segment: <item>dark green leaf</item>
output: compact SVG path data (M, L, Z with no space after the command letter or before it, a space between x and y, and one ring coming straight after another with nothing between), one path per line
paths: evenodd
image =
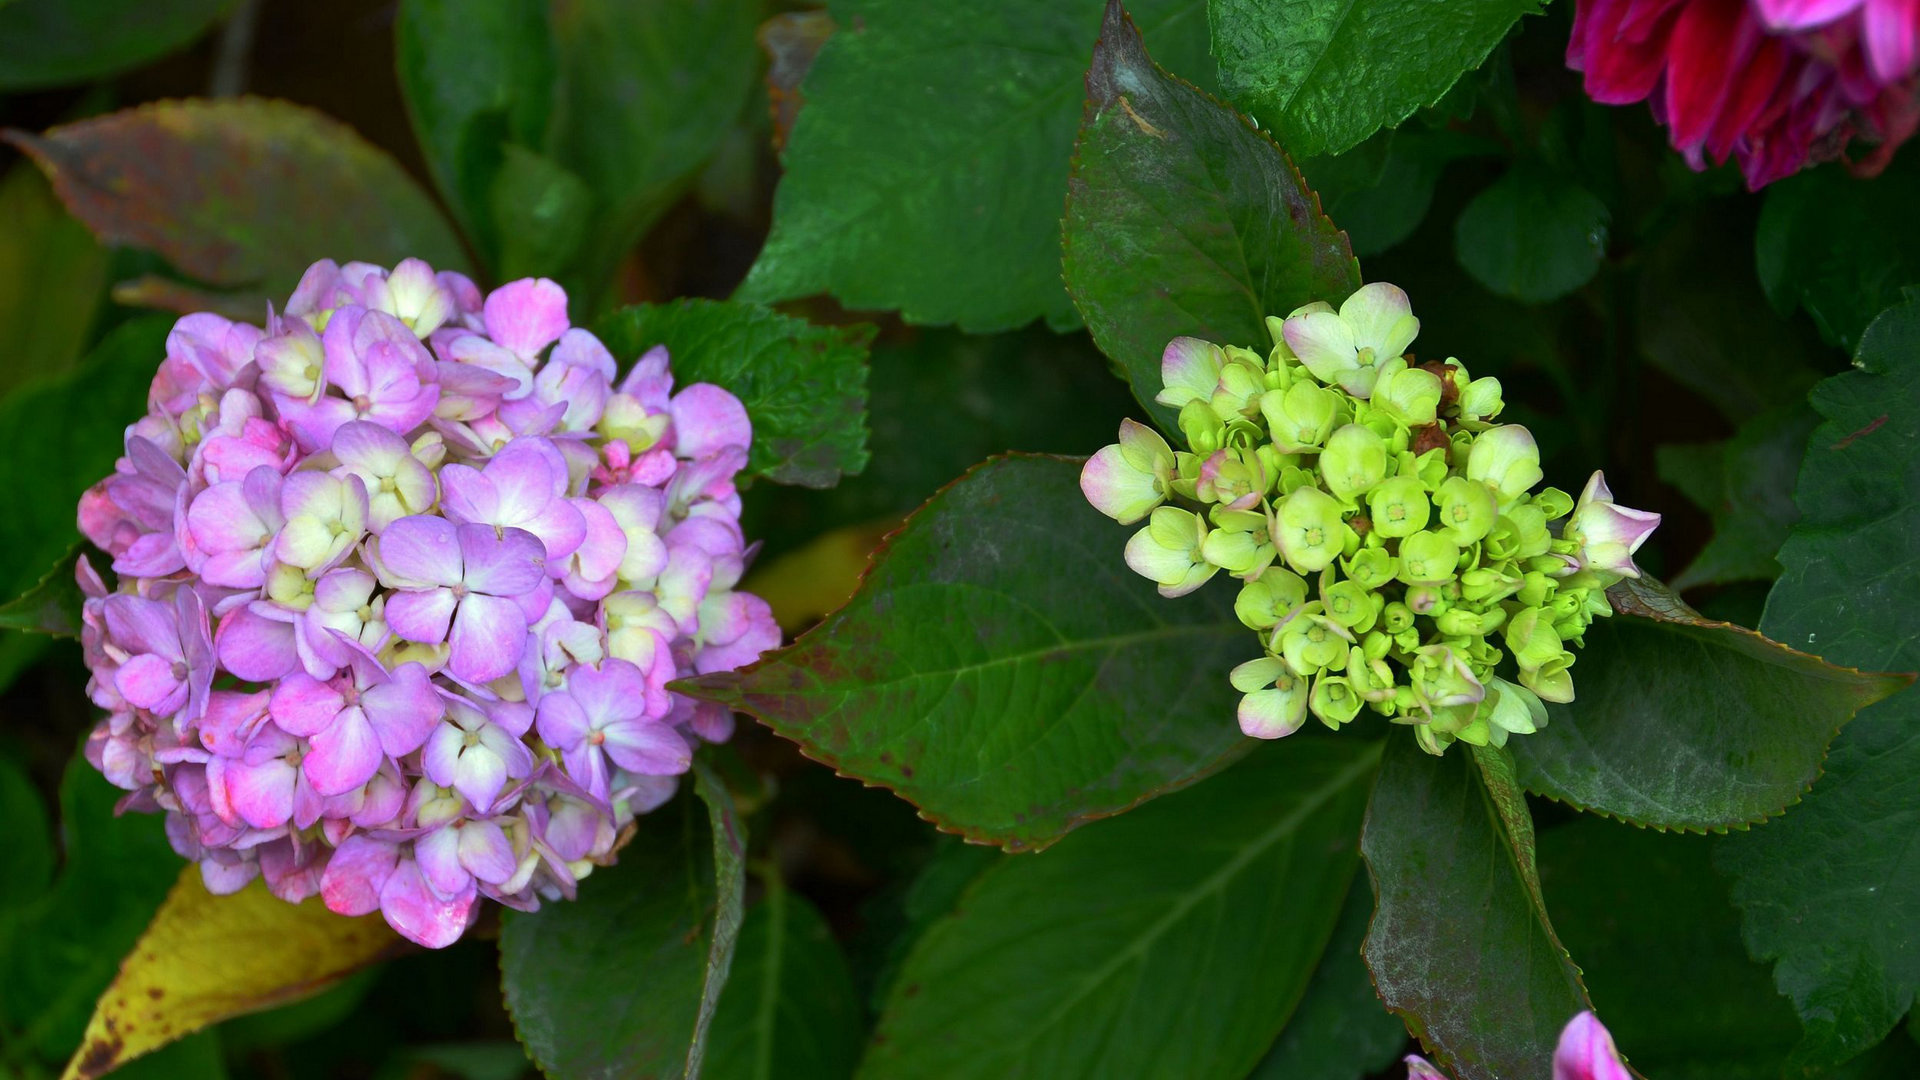
M958 905L961 895L982 873L1011 856L995 848L968 843L952 835L938 834L931 854L911 883L901 890L897 903L874 918L874 904L865 913L870 930L877 921L890 938L880 952L868 996L869 1008L876 1014L883 1008L901 968L912 949L931 926Z
M0 6L0 93L89 81L133 68L185 47L199 37L234 5L236 0L15 0Z
M459 241L431 201L393 159L341 124L309 109L276 100L163 101L55 128L40 136L10 135L45 171L62 201L105 242L153 250L188 274L214 286L248 286L277 297L288 293L310 263L324 257L390 265L414 255L445 271L468 269Z
M1579 974L1548 920L1536 875L1532 821L1504 751L1462 747L1437 760L1422 753L1411 738L1396 731L1375 785L1361 844L1373 881L1378 903L1364 953L1381 996L1455 1080L1546 1077L1560 1029L1589 1005Z
M1223 673L1245 656L1244 632L1220 589L1169 602L1119 560L1125 533L1087 506L1077 486L1077 461L1018 456L990 460L935 497L894 536L852 601L792 645L737 673L718 673L675 684L688 692L751 712L814 758L847 775L891 789L944 829L1013 849L1044 847L1080 823L1113 814L1212 772L1248 745L1232 721L1236 698Z
M559 78L547 153L583 180L597 198L597 211L581 264L589 288L603 289L617 261L676 200L744 109L759 66L752 33L761 15L760 0L575 0L550 7Z
M70 368L79 359L105 294L108 253L96 244L86 228L65 212L38 171L22 162L0 177L0 220L8 224L0 233L0 351L0 395L33 378L57 374Z
M1099 26L1099 0L990 0L967 4L929 4L919 0L842 0L829 6L840 29L821 50L803 85L805 100L783 158L787 170L776 194L773 231L741 294L770 302L829 291L850 309L898 309L909 323L957 324L972 332L1009 329L1043 316L1056 329L1074 325L1074 309L1060 285L1058 222L1089 50ZM1144 0L1135 7L1149 33L1189 78L1207 61L1201 0Z
M582 180L553 161L519 146L508 146L491 189L489 211L500 236L498 274L503 280L565 273L590 232L593 197Z
M1920 919L1920 849L1912 842L1920 810L1920 699L1910 690L1863 712L1835 742L1824 776L1795 811L1763 828L1730 838L1719 848L1719 864L1734 877L1733 899L1743 909L1745 941L1753 955L1776 962L1775 983L1794 1000L1807 1034L1791 1059L1796 1066L1831 1065L1855 1056L1880 1040L1907 1011L1920 984L1920 956L1907 929ZM1761 629L1796 648L1818 649L1839 663L1910 671L1920 664L1920 473L1914 449L1920 441L1920 300L1910 300L1880 316L1862 337L1854 371L1818 385L1811 400L1824 421L1812 434L1795 495L1802 516L1778 555L1784 571L1769 597Z
M7 844L0 846L0 921L7 917L4 913L38 898L52 879L54 863L46 813L39 793L24 770L7 757L0 758L0 819L9 823Z
M1305 739L1268 747L1208 783L1070 837L1048 852L1005 860L974 881L955 910L923 936L900 974L860 1073L868 1078L1126 1077L1239 1080L1254 1065L1298 1002L1325 947L1355 868L1354 842L1379 746L1355 740Z
M693 765L693 788L706 806L713 850L715 913L699 1007L684 1068L687 1077L701 1077L707 1037L729 976L743 918L746 835L729 791L703 760Z
M1583 976L1617 1043L1639 1069L1660 1080L1779 1080L1784 1057L1799 1033L1790 1003L1774 989L1766 967L1749 959L1739 939L1738 919L1724 884L1709 867L1711 841L1698 837L1663 835L1593 818L1584 818L1539 834L1540 877L1562 939L1582 961Z
M1619 614L1593 623L1574 670L1577 696L1570 704L1548 704L1549 725L1511 744L1522 779L1529 791L1644 826L1697 832L1742 827L1781 813L1812 785L1831 740L1858 710L1907 686L1910 677L1863 674L1778 644L1750 630L1701 618L1661 584L1650 579L1621 581L1608 595Z
M776 879L768 879L766 897L746 914L727 991L714 1018L704 1078L713 1080L840 1080L852 1074L860 1056L862 1034L861 1009L847 964L823 917L805 898L789 891Z
M1920 205L1910 195L1920 178L1920 162L1907 155L1895 157L1886 172L1874 179L1858 179L1837 166L1809 170L1769 186L1756 235L1757 270L1768 297L1783 314L1803 305L1826 340L1852 350L1870 321L1883 309L1900 301L1902 287L1920 283Z
M1522 15L1538 13L1541 0L1305 0L1209 0L1213 46L1224 91L1274 130L1282 145L1301 155L1344 152L1382 127L1395 127L1420 107L1437 104L1462 75L1478 67Z
M1323 214L1288 157L1243 118L1155 65L1117 0L1112 0L1087 79L1087 105L1077 145L1064 222L1064 274L1075 304L1100 347L1129 377L1136 395L1165 430L1175 430L1172 410L1152 402L1161 387L1160 360L1167 342L1180 334L1256 347L1269 340L1263 319L1316 299L1339 303L1361 282L1346 239Z
M1792 500L1792 486L1811 431L1818 418L1803 404L1798 403L1758 415L1744 423L1734 438L1723 443L1661 446L1656 453L1660 476L1714 516L1714 536L1691 564L1673 579L1672 587L1679 592L1696 586L1747 580L1771 580L1781 571L1775 555L1798 514Z
M503 243L515 240L513 231L498 229L491 198L507 146L543 147L554 94L555 62L546 0L402 0L394 22L396 68L409 116L434 178L455 215L492 265L500 266Z
M147 389L165 354L165 338L172 320L154 315L125 323L103 340L84 364L59 378L33 383L0 401L0 490L10 494L9 512L0 516L0 589L0 596L15 598L42 580L77 540L76 517L78 498L89 486L109 475L123 448L123 429L144 413Z
M180 873L182 862L169 846L159 816L137 813L116 816L113 809L122 793L110 785L77 753L67 767L60 795L65 864L55 885L30 903L0 913L0 1018L1 1042L16 1042L48 1060L63 1060L78 1045L94 1005Z
M81 628L81 612L84 600L74 573L83 546L76 544L42 579L13 600L0 604L0 628L78 638Z
M553 1080L686 1075L696 1030L704 1021L703 991L717 924L723 917L715 887L714 837L696 799L685 795L639 821L638 833L613 866L599 869L581 883L577 900L549 903L534 913L507 912L503 918L500 959L505 1002L528 1053Z
M1605 204L1573 180L1524 161L1516 164L1499 180L1476 195L1456 221L1455 250L1460 264L1480 283L1497 294L1530 303L1546 303L1579 288L1592 278L1606 252L1609 216Z
M1360 953L1374 909L1372 889L1358 881L1351 887L1330 941L1296 1011L1248 1080L1356 1080L1386 1070L1407 1043L1408 1035L1403 1023L1383 1007Z
M1354 255L1363 257L1386 251L1406 239L1425 218L1444 168L1455 159L1496 151L1498 145L1449 131L1410 126L1397 130L1383 131L1343 154L1302 159L1299 168L1309 186L1320 195L1326 214L1348 233Z
M842 475L856 474L866 465L866 354L871 327L828 328L746 303L688 299L662 305L641 305L616 311L597 323L596 332L625 364L656 344L667 346L677 387L705 381L729 390L743 401L754 428L748 469L778 483L830 488Z

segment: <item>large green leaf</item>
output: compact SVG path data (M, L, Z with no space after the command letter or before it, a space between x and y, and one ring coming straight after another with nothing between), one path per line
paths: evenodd
M1506 1080L1547 1076L1559 1032L1566 1022L1589 1005L1579 974L1548 920L1536 872L1532 821L1504 751L1461 746L1437 760L1422 753L1412 738L1398 731L1390 740L1367 813L1362 845L1378 901L1364 954L1382 997L1455 1080Z
M1087 80L1087 105L1076 150L1064 224L1064 274L1075 304L1100 347L1129 377L1136 395L1166 430L1174 430L1173 411L1152 401L1160 389L1160 358L1168 341L1181 334L1260 348L1269 338L1263 319L1319 298L1337 303L1361 283L1346 237L1329 222L1288 157L1246 120L1155 65L1118 1L1111 0Z
M1237 698L1224 673L1245 656L1244 628L1231 615L1229 596L1211 589L1177 601L1164 600L1118 558L1125 534L1087 505L1077 486L1077 461L1033 456L993 458L932 499L892 539L848 605L789 646L738 672L718 673L675 684L688 692L748 711L837 771L895 791L941 828L1012 849L1044 847L1078 824L1115 813L1212 772L1247 746L1232 719Z
M26 772L9 758L0 755L0 813L11 826L8 844L0 848L0 920L5 920L5 911L37 899L52 879L54 864L53 849L49 839L47 818L40 796Z
M1559 298L1592 280L1606 251L1609 220L1608 207L1576 180L1523 160L1472 199L1455 223L1455 253L1462 267L1493 293L1529 303L1542 303Z
M36 633L72 637L80 636L85 598L76 579L77 564L86 545L76 542L65 557L61 559L34 584L14 599L0 604L0 629L29 631Z
M1911 690L1863 712L1835 742L1824 777L1800 805L1781 820L1723 842L1718 862L1735 877L1734 900L1743 909L1745 941L1753 955L1776 962L1775 981L1795 1002L1807 1035L1792 1057L1795 1065L1825 1065L1845 1060L1877 1042L1908 1011L1920 982L1920 952L1909 929L1920 920L1920 848L1913 843L1920 807L1920 698ZM1820 650L1838 662L1895 670L1920 666L1920 463L1920 300L1911 299L1880 316L1862 337L1854 371L1820 383L1811 400L1825 421L1812 433L1795 495L1802 516L1778 555L1785 571L1770 594L1761 629L1792 646Z
M1733 438L1722 443L1665 445L1655 451L1661 479L1677 487L1713 516L1713 536L1704 549L1671 583L1676 592L1696 586L1746 580L1771 580L1781 571L1775 556L1799 513L1793 502L1793 484L1816 417L1804 403L1796 402L1747 419Z
M662 305L642 305L621 309L600 320L595 330L624 363L657 345L667 346L677 387L703 381L721 386L742 399L754 429L748 469L778 483L830 488L841 476L859 473L866 463L866 353L872 327L829 328L746 303L689 299Z
M728 980L744 916L746 833L731 795L723 781L704 761L695 761L692 774L694 790L706 808L711 839L714 874L715 913L699 1005L686 1062L686 1076L697 1079L702 1073L707 1036Z
M1407 239L1426 217L1445 167L1455 159L1498 152L1500 144L1453 131L1410 125L1401 129L1382 131L1345 153L1300 159L1300 170L1308 185L1320 195L1326 215L1348 233L1354 255L1363 258L1390 249Z
M1344 152L1382 127L1396 126L1420 107L1436 104L1462 75L1480 65L1518 19L1541 9L1539 0L1239 0L1209 0L1212 39L1223 90L1274 130L1284 147L1299 155Z
M35 585L75 543L77 502L87 487L110 474L123 448L123 429L144 413L147 389L163 357L170 318L150 316L124 323L107 336L82 365L55 379L37 381L0 401L0 490L9 493L9 512L0 515L0 597L13 598Z
M1804 306L1825 339L1853 350L1868 324L1885 308L1900 301L1902 288L1920 283L1920 204L1910 196L1920 178L1920 160L1901 154L1878 178L1858 179L1837 165L1807 170L1769 186L1755 237L1757 269L1768 297L1783 314Z
M95 1001L114 977L126 952L141 934L182 869L157 815L114 812L119 793L76 752L66 771L60 791L63 868L54 886L23 905L0 910L0 1017L0 1045L23 1056L35 1055L52 1062L63 1061L79 1043Z
M1355 867L1354 842L1379 746L1355 740L1305 739L1263 748L1244 763L1201 786L1076 834L1046 853L1004 860L972 883L954 912L928 930L907 960L881 1018L860 1075L868 1080L1113 1077L1239 1080L1254 1065L1300 999L1331 933Z
M436 182L453 211L483 254L497 267L502 243L489 200L510 144L535 150L543 147L552 106L555 67L547 0L403 0L394 21L396 68L409 116Z
M726 993L722 997L710 1033L705 1080L840 1080L851 1075L861 1053L862 1012L847 964L825 920L805 898L789 891L777 878L769 878L765 898L746 915Z
M760 0L572 0L552 5L552 32L559 74L548 155L580 177L597 200L598 211L582 262L586 283L592 290L604 290L615 264L680 195L745 108L760 64L752 33L761 15Z
M840 0L829 7L840 29L821 50L803 85L805 100L784 154L786 172L776 194L773 231L741 295L770 302L829 291L850 309L897 309L909 323L957 324L974 333L1016 327L1042 317L1058 329L1075 324L1074 310L1060 284L1058 222L1089 48L1098 29L1100 0L986 0L965 4L926 3L922 0ZM1189 78L1207 61L1201 0L1143 0L1136 8L1149 33Z
M1858 710L1906 686L1911 677L1863 674L1776 643L1751 630L1704 619L1655 580L1624 580L1608 593L1619 614L1593 623L1574 669L1577 697L1569 704L1549 704L1549 725L1511 743L1521 779L1530 791L1644 826L1691 831L1721 830L1749 825L1781 813L1813 784L1832 739Z
M244 286L277 298L287 294L310 263L325 257L390 265L414 255L446 271L468 269L460 243L432 202L395 161L344 125L310 109L280 101L245 99L159 102L54 128L39 136L9 134L47 174L67 208L105 242L157 251L185 273L215 286Z
M1246 1080L1357 1080L1386 1070L1409 1040L1401 1020L1383 1008L1360 953L1374 909L1372 889L1360 880L1351 887L1334 932L1299 1005L1268 1052Z
M235 0L13 0L0 5L0 92L84 82L136 67L189 45L235 5Z
M8 224L0 233L0 351L0 396L34 377L57 374L71 367L81 355L105 295L108 254L93 239L86 228L67 214L36 169L21 162L0 176L0 220Z
M1723 882L1709 866L1711 842L1708 838L1660 834L1588 817L1539 833L1539 875L1562 939L1581 960L1584 978L1618 1045L1642 1071L1661 1080L1780 1080L1783 1060L1799 1034L1790 1003L1774 989L1766 967L1748 958L1739 939L1738 918Z
M617 865L599 869L581 883L577 900L548 903L535 913L507 912L503 919L500 959L504 997L521 1041L546 1074L555 1079L696 1076L705 1028L718 992L709 974L718 966L721 982L739 916L737 884L731 886L724 875L738 872L740 836L717 835L697 800L685 794L641 820L634 841L621 850Z

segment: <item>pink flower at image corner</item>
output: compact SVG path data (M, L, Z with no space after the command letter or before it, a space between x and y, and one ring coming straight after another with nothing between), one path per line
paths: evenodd
M1583 1011L1572 1019L1563 1030L1553 1060L1552 1080L1633 1080L1632 1075L1622 1062L1609 1032L1591 1011ZM1410 1055L1404 1060L1408 1067L1408 1080L1449 1080L1446 1076L1426 1060L1416 1055Z
M434 948L457 941L488 899L525 911L573 893L579 879L612 857L625 826L670 798L698 743L728 738L731 714L666 689L675 678L748 664L781 639L766 602L736 588L749 558L733 477L745 466L753 428L738 398L708 383L675 389L666 350L655 346L620 380L614 356L589 331L569 326L564 291L547 279L515 281L483 296L470 280L409 259L393 269L323 261L310 268L283 311L258 328L201 312L178 320L150 390L148 414L126 429L126 457L79 501L79 529L111 559L113 590L85 557L79 562L89 697L107 713L87 741L87 759L126 794L118 808L165 812L168 838L217 894L259 878L291 903L316 895L341 915L380 913L404 937Z
M1583 73L1586 93L1599 103L1620 105L1648 101L1657 120L1669 129L1671 143L1696 170L1735 159L1753 191L1808 166L1848 156L1858 143L1863 152L1849 162L1860 175L1877 174L1920 125L1920 3L1913 0L1578 0L1567 56L1568 66Z

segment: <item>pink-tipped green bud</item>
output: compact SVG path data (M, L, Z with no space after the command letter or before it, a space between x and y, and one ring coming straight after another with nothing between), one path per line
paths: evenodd
M1231 684L1244 695L1238 708L1238 721L1243 734L1253 738L1268 739L1282 738L1298 730L1305 718L1309 694L1307 681L1296 675L1278 658L1265 657L1236 666L1230 675Z
M1203 461L1195 485L1195 497L1200 501L1219 504L1227 510L1244 511L1256 506L1271 489L1277 474L1269 471L1260 454L1252 450L1228 448L1214 452ZM1166 460L1171 464L1171 453Z
M1315 573L1325 568L1341 555L1348 529L1342 517L1343 508L1337 500L1317 488L1302 487L1289 494L1276 509L1279 525L1278 547L1288 566L1298 573Z
M1601 472L1596 471L1589 480L1566 526L1566 538L1580 544L1579 557L1581 568L1619 577L1636 578L1640 576L1632 557L1660 523L1660 514L1615 505Z
M1081 489L1090 503L1102 513L1123 524L1131 524L1146 516L1167 498L1175 464L1174 452L1164 439L1151 428L1128 419L1122 421L1118 443L1105 447L1090 458L1083 467L1080 479Z
M1630 1080L1630 1073L1621 1060L1610 1034L1591 1011L1583 1011L1572 1019L1562 1031L1553 1061L1553 1080Z
M1179 337L1170 341L1163 352L1161 369L1163 388L1155 399L1159 403L1179 410L1194 400L1204 404L1210 400L1218 384L1226 359L1226 353L1217 345L1193 337Z

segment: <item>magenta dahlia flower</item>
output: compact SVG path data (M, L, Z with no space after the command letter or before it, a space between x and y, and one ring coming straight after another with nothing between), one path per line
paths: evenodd
M198 313L178 321L151 389L149 413L126 430L126 456L80 500L79 528L112 559L113 590L84 558L79 565L90 695L108 714L88 739L87 758L128 795L121 808L166 812L168 837L214 892L232 892L260 875L275 894L294 903L316 894L340 914L380 912L401 935L435 948L457 940L488 898L523 910L572 893L580 877L610 860L623 827L670 797L698 742L729 737L731 714L667 690L673 678L748 664L780 639L766 602L736 589L748 559L733 478L746 463L752 425L735 396L707 383L675 390L664 348L651 349L619 382L615 358L592 333L568 326L565 292L547 279L512 282L484 298L468 279L410 260L393 269L319 262L264 329Z
M1865 150L1850 162L1862 174L1875 174L1920 124L1920 100L1916 100L1916 69L1920 67L1920 4L1912 0L1579 0L1567 56L1569 66L1584 73L1585 90L1598 103L1626 105L1648 99L1656 118L1669 129L1672 144L1697 170L1735 158L1754 191L1810 164L1841 158L1857 140Z

